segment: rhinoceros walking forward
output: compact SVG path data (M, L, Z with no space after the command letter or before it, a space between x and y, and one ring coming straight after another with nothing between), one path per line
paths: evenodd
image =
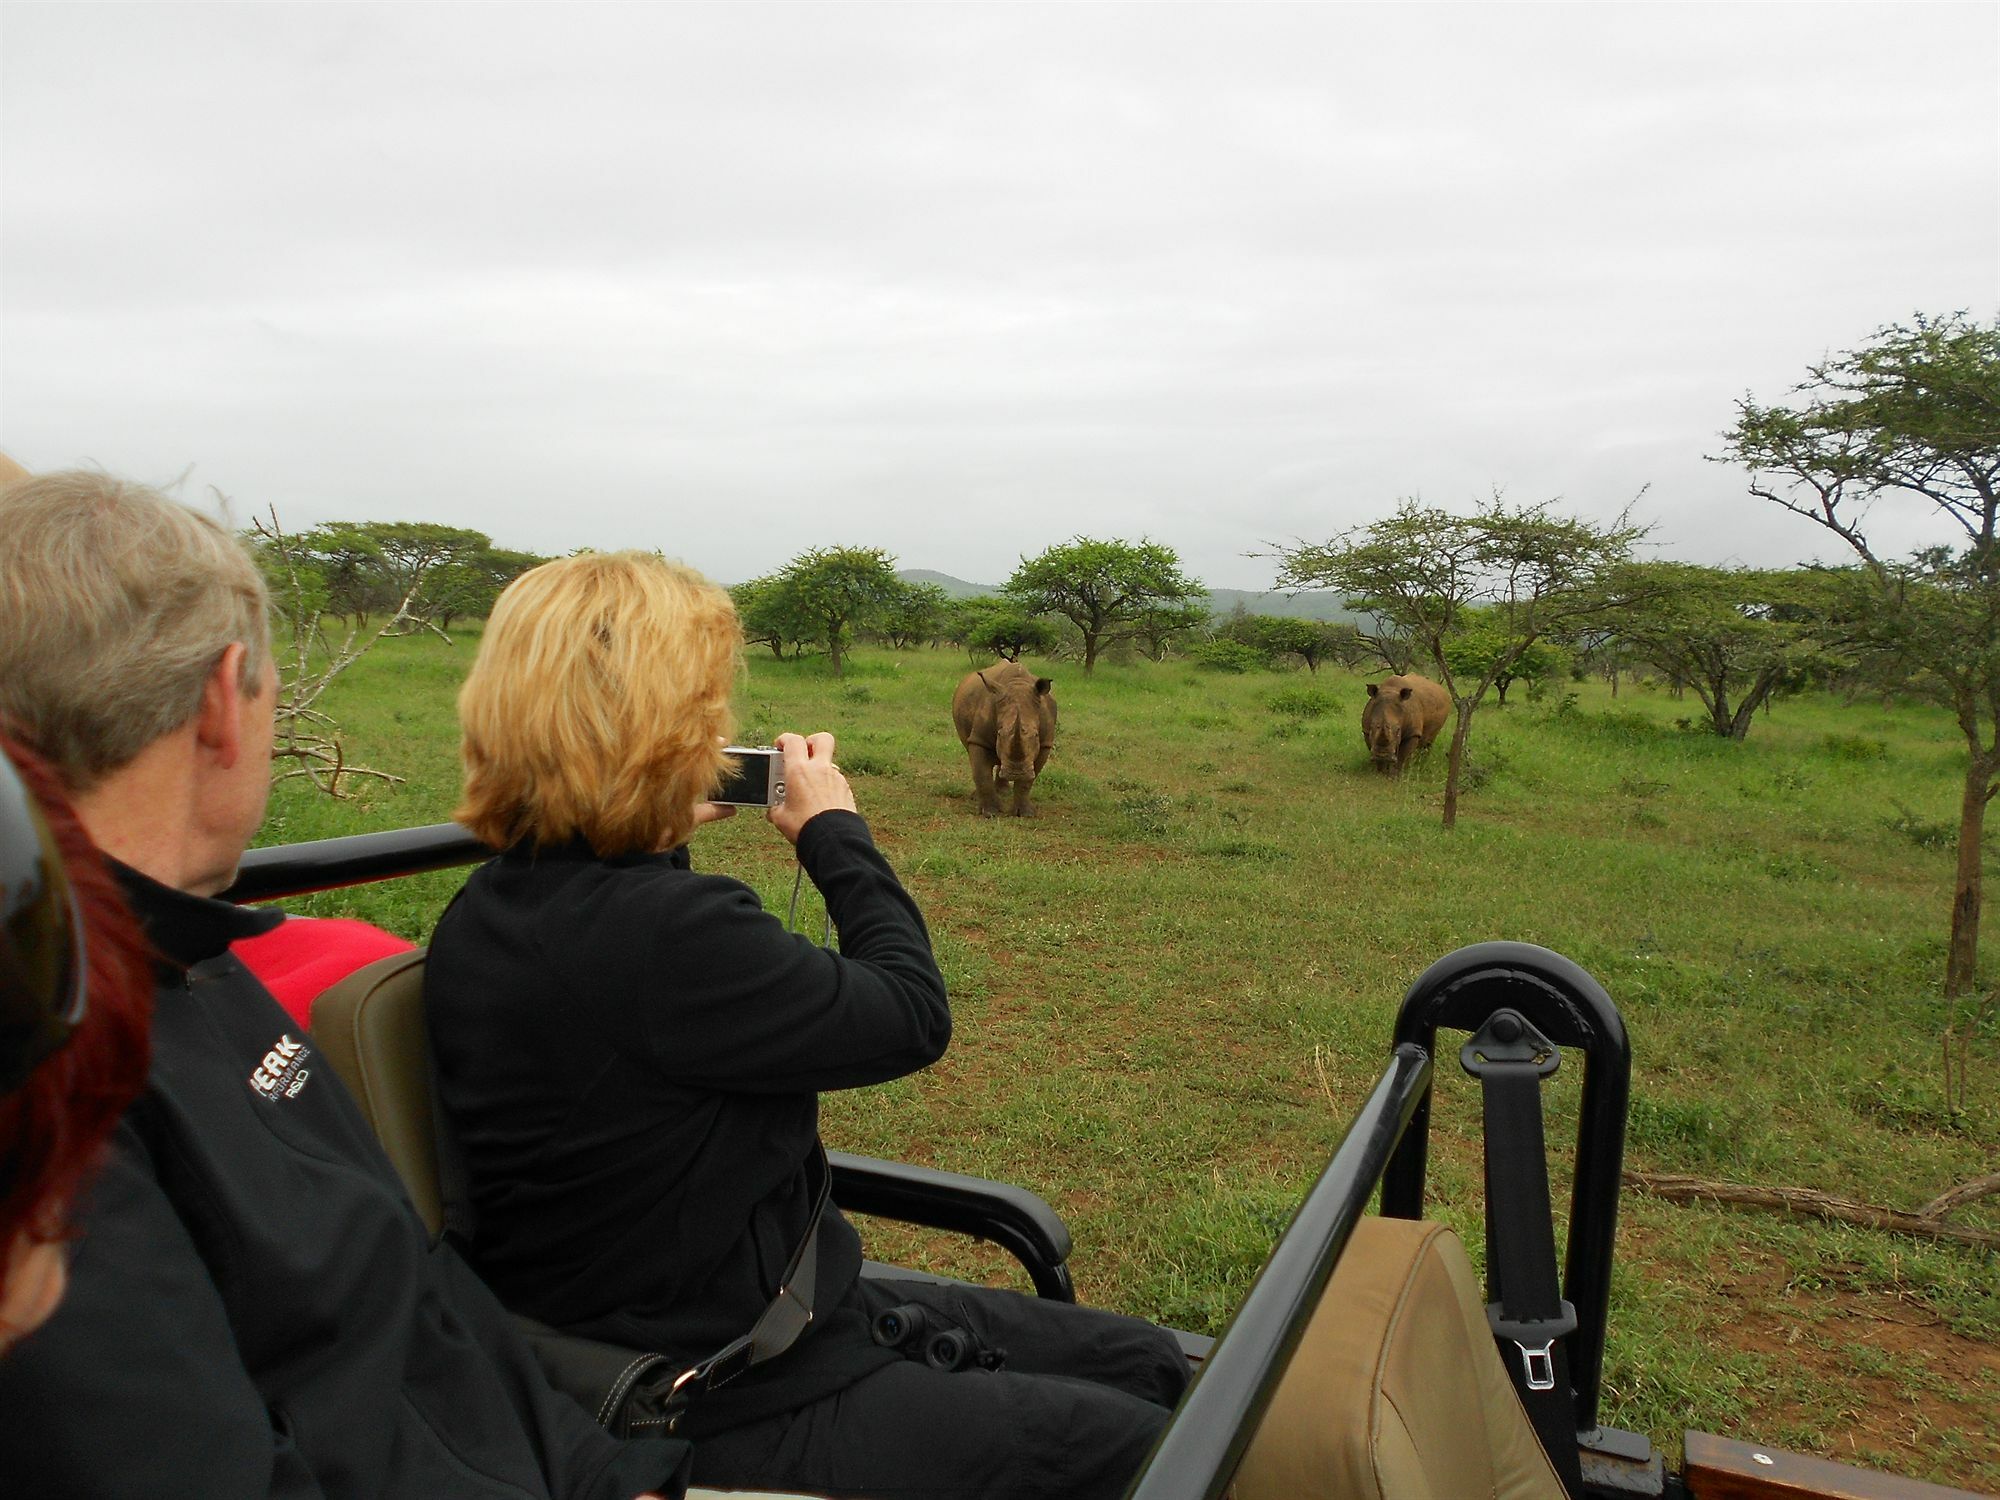
M1411 673L1390 677L1367 688L1368 697L1362 711L1362 734L1376 769L1399 775L1417 751L1429 748L1451 717L1452 699L1440 685L1420 675Z
M982 817L998 816L1001 810L996 782L1012 784L1012 812L1016 816L1036 816L1030 797L1031 788L1054 747L1057 728L1057 710L1050 679L1039 678L1015 662L1002 661L966 676L957 687L951 704L954 727L967 752Z

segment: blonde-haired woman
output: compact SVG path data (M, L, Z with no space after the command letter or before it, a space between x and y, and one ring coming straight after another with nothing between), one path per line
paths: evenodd
M427 967L427 1006L442 1103L467 1160L474 1210L471 1257L511 1307L568 1331L666 1353L693 1366L758 1329L756 1361L741 1352L703 1384L679 1430L694 1439L699 1482L900 1496L1120 1495L1185 1383L1186 1365L1172 1337L1135 1319L976 1288L862 1278L860 1240L835 1206L823 1204L817 1092L887 1082L933 1063L949 1042L950 1010L920 913L872 842L826 734L781 736L786 798L768 813L823 896L840 938L837 953L785 930L744 884L692 870L684 842L699 824L730 811L707 803L722 776L742 640L729 596L690 570L648 554L588 554L535 568L502 593L460 698L466 795L457 817L504 854L478 870L438 923ZM878 1315L911 1303L988 1354L985 1364L945 1373L871 1337ZM811 1303L811 1319L786 1314L787 1298Z

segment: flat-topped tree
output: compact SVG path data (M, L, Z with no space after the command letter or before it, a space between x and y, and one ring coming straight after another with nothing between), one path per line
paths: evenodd
M775 575L768 575L731 586L730 591L747 644L769 646L778 660L787 660L787 650L795 660L815 637L816 624L798 611L794 597L782 587Z
M1813 363L1786 403L1766 407L1745 395L1718 459L1748 468L1750 494L1804 517L1842 540L1861 563L1862 594L1853 629L1856 645L1904 664L1914 685L1953 710L1967 747L1945 983L1947 997L1974 989L1982 898L1981 859L1985 809L2000 784L2000 515L2000 321L1984 325L1961 313L1884 327L1864 346ZM1884 502L1926 509L1942 522L1950 540L1905 559L1887 556L1870 535L1871 509Z
M975 657L981 653L998 656L1009 661L1019 661L1024 652L1045 655L1054 650L1059 640L1057 629L1047 620L1036 616L1012 599L982 595L958 601L952 615L954 635Z
M1615 582L1627 604L1605 618L1609 628L1633 656L1692 688L1708 712L1716 735L1743 741L1758 708L1811 674L1844 666L1843 600L1850 593L1851 579L1818 570L1725 569L1681 562L1655 561L1631 564Z
M1346 594L1348 607L1377 617L1389 637L1413 650L1416 667L1443 685L1458 709L1449 752L1442 825L1455 826L1459 784L1474 714L1487 693L1502 676L1519 675L1519 661L1544 637L1562 638L1611 606L1606 580L1645 531L1623 516L1606 525L1552 513L1552 503L1512 507L1497 493L1470 514L1459 515L1405 498L1393 515L1321 543L1276 547L1280 589L1331 588ZM1484 647L1469 658L1456 644L1475 627Z
M836 676L842 673L846 648L854 633L872 626L901 594L905 587L895 574L895 558L882 549L867 547L815 548L796 557L774 576L773 583L783 606L813 623L814 637L825 644Z
M1055 614L1071 619L1083 636L1085 673L1090 673L1104 647L1137 634L1145 622L1161 618L1161 611L1183 610L1206 596L1200 583L1181 572L1179 560L1172 548L1147 541L1100 540L1078 537L1022 561L1004 586L1005 592L1031 613Z
M926 644L939 637L946 627L950 598L940 585L897 578L895 592L877 617L876 628L891 647L899 650Z
M1315 675L1322 661L1332 660L1353 668L1369 658L1370 651L1357 628L1348 623L1316 620L1302 617L1262 615L1258 614L1230 621L1226 633L1274 657L1294 657Z

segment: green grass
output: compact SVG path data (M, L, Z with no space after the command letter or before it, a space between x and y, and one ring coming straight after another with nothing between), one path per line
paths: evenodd
M1977 1040L1970 1111L1947 1112L1938 1070L1943 946L1963 749L1955 725L1931 708L1788 699L1737 745L1678 726L1700 709L1660 694L1577 685L1567 705L1484 705L1476 719L1459 828L1441 831L1442 751L1395 783L1370 770L1359 738L1359 677L1200 671L1183 663L1037 667L1056 678L1063 730L1032 821L978 819L947 708L962 654L864 649L837 680L822 665L752 657L739 697L742 739L828 727L880 842L925 909L956 1006L954 1049L923 1076L825 1102L825 1133L837 1146L1010 1179L1044 1193L1071 1221L1083 1296L1186 1326L1218 1330L1380 1068L1397 1000L1428 962L1463 943L1507 937L1557 948L1597 975L1625 1012L1636 1054L1630 1166L1805 1187L1906 1208L1992 1166L2000 1146L2000 1037ZM1627 1197L1607 1372L1606 1417L1673 1450L1684 1425L1752 1437L1973 1487L2000 1487L2000 1280L1992 1255L1817 1224ZM275 794L266 843L435 821L449 814L457 777L452 695L477 641L415 640L387 641L331 695L354 758L407 777L335 804L292 782ZM1434 1130L1435 1210L1477 1242L1477 1096L1450 1069ZM696 863L748 879L782 913L792 885L790 851L761 820L742 816L697 835ZM301 909L358 914L420 940L461 876L449 872L307 900ZM870 1226L872 1250L967 1274L1005 1276L999 1257L895 1226ZM1574 1127L1574 1079L1557 1079L1552 1134ZM1869 1332L1884 1319L1919 1330L1886 1348ZM2000 1228L1991 1199L1962 1221ZM808 894L800 923L816 933L820 911Z

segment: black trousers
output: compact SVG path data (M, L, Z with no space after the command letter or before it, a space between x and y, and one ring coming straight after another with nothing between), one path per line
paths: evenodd
M918 1359L900 1361L797 1411L703 1436L694 1445L694 1483L714 1487L760 1487L883 1500L1116 1500L1152 1446L1189 1379L1189 1368L1174 1336L1137 1318L997 1290L950 1284L863 1278L857 1290L872 1314L908 1302L1006 1355L1001 1370L934 1371Z

